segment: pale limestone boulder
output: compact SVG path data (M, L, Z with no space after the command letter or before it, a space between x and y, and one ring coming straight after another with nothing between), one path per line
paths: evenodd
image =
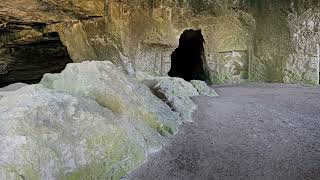
M0 95L0 179L90 179L120 179L144 161L148 153L154 152L167 142L168 137L173 135L182 121L192 121L192 114L197 107L190 97L199 95L198 90L190 83L178 78L144 76L141 81L150 81L150 89L135 79L131 78L110 62L85 62L77 64L69 64L61 74L46 74L40 84L35 85L11 86L16 88L4 88Z
M85 62L78 64L69 64L61 74L46 74L40 84L21 87L20 89L6 92L0 92L0 150L0 179L80 179L119 179L142 163L148 153L158 150L176 130L182 120L178 113L171 110L169 106L153 95L147 87L132 79L109 62Z
M155 86L154 89L159 89L158 91L163 93L166 97L173 96L178 96L183 97L183 96L187 97L198 96L199 94L196 88L190 83L186 81L181 78L171 77L161 79Z
M197 90L199 94L205 96L214 97L218 96L218 94L203 81L195 80L193 80L189 82L197 89Z
M191 122L193 121L193 113L197 110L197 106L190 97L184 96L170 96L166 99L166 102L174 111L178 112L180 116L184 121Z
M137 166L143 162L147 150L147 146L143 139L143 133L137 132L133 126L113 113L112 111L101 106L93 100L57 92L48 89L40 85L33 85L21 88L18 90L7 93L0 101L0 179L47 179L76 178L81 177L88 179L103 177L107 179L116 179L126 174L126 172ZM157 139L161 144L161 138ZM126 126L121 125L127 123Z
M22 87L26 86L28 84L22 83L14 83L16 84L12 84L2 88L0 88L0 92L4 92L13 91L21 88Z
M158 78L157 81L158 81L156 85L152 87L152 90L155 95L167 103L174 111L178 112L181 118L185 121L192 121L192 116L194 112L197 108L196 104L190 99L191 97L198 96L199 94L196 88L194 88L192 84L180 78L166 77L161 77L163 78Z
M181 117L186 121L192 121L192 113L198 108L195 104L191 99L191 97L202 95L204 96L215 97L219 95L203 81L193 80L188 82L180 78L164 76L163 77L157 76L153 76L149 74L144 72L138 71L136 74L136 79L144 84L149 87L156 96L166 102L174 111L178 112Z
M138 117L147 122L151 127L165 135L171 134L176 131L177 124L180 123L175 113L171 111L169 107L160 100L154 97L150 90L142 84L138 83L136 80L132 79L110 62L106 61L98 61L94 62L83 62L79 64L68 64L65 70L58 74L46 74L40 83L47 87L64 93L81 95L97 101L102 106L112 110L115 113L123 116Z

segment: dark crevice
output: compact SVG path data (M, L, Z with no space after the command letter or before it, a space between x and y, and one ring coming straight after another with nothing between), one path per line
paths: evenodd
M205 60L204 43L204 39L201 30L195 30L189 29L191 30L185 30L181 36L179 40L179 47L172 53L171 58L171 68L168 75L172 77L179 77L185 79L186 81L195 80L200 80L207 81L208 77L205 72L204 67Z
M14 42L3 46L2 51L0 55L0 67L4 73L0 74L0 87L2 87L14 83L21 82L31 84L39 82L45 73L58 73L62 71L68 63L71 63L72 61L68 53L67 49L62 43L58 34L54 32L55 33L50 33L43 36L29 39L25 41Z

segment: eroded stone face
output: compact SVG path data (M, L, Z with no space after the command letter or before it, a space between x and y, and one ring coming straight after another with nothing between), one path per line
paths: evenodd
M196 89L190 83L178 78L153 77L157 83L152 89L157 88L166 98L166 103L153 95L150 89L127 75L115 65L107 61L101 62L84 62L76 64L69 64L61 74L46 74L40 84L33 85L17 84L0 90L0 179L17 179L22 177L26 179L102 179L120 179L133 169L142 163L148 153L157 151L177 130L178 125L185 121L192 121L192 113L197 107L189 97L199 95Z
M201 29L205 39L206 69L209 73L211 82L216 83L237 83L248 80L259 81L317 84L317 70L315 66L317 62L313 60L303 60L302 56L310 58L308 54L299 51L294 44L301 46L307 46L301 41L297 41L294 37L297 33L293 27L297 22L291 19L292 14L299 16L310 8L317 9L319 4L309 1L289 1L263 0L259 1L235 1L231 2L205 1L185 1L177 4L170 1L165 1L160 4L155 2L147 6L142 2L123 2L109 1L108 8L109 22L115 30L115 34L123 43L123 51L134 63L134 68L159 75L165 75L170 68L170 55L177 46L179 36L187 28ZM305 40L312 38L316 35L306 35ZM309 64L314 67L304 67ZM309 47L314 49L314 45Z
M61 41L57 34L56 39L48 35L55 33L62 35L67 34L69 40L73 37L66 33L61 33L57 30L50 30L52 25L56 25L60 24L64 25L64 30L68 32L72 30L66 26L76 21L96 18L104 16L104 0L45 0L41 1L35 0L2 0L0 6L0 82L1 86L11 83L20 82L34 83L40 80L44 73L50 73L59 72L64 69L66 63L71 63L70 54L76 63L80 55L82 61L83 58L94 59L98 59L88 55L93 54L94 49L84 50L78 51L86 53L75 53L72 47L68 47L64 46L75 42L66 43L65 40ZM80 41L76 41L79 47L77 51L83 47ZM78 35L77 39L81 39L80 31L74 31ZM85 42L89 41L86 36Z
M202 96L215 97L219 95L211 88L205 83L207 82L197 80L193 80L189 82L197 89L197 90L199 94L200 95Z
M290 83L314 84L315 85L319 84L319 75L320 53L320 33L319 35L320 27L320 14L312 9L309 9L300 15L294 14L289 14L290 30L292 37L292 45L294 49L294 52L290 54L285 70L285 74L284 81Z
M70 20L76 20L80 18L87 18L91 16L103 16L104 12L104 0L45 0L41 1L33 0L2 0L0 7L0 19L2 23L8 23L8 25L14 25L15 22L17 26L18 25L30 25L37 22L41 23L64 22Z
M7 93L0 99L0 107L1 115L0 120L1 128L0 145L1 149L0 162L0 179L18 179L22 177L26 179L45 179L76 178L80 177L87 178L97 178L102 175L112 177L116 179L124 175L127 170L141 163L143 160L147 149L142 137L125 118L122 120L114 115L112 111L104 108L94 101L84 98L57 92L47 89L40 85L34 85L21 88L19 90ZM128 126L120 125L121 121ZM116 168L121 165L122 169ZM133 131L131 135L129 128ZM162 142L160 137L158 143Z
M310 59L310 52L314 53L315 44L305 43L305 41L315 42L316 31L310 31L311 35L301 34L305 31L301 21L313 21L320 3L313 1L299 1L295 0L285 1L267 0L251 1L247 0L221 1L216 0L196 1L191 0L179 1L166 0L162 1L137 0L129 1L120 1L114 0L104 1L100 0L95 3L91 1L51 0L40 3L34 0L24 0L31 5L27 14L20 10L24 8L23 4L16 1L6 1L1 5L0 18L0 31L5 32L5 36L1 37L0 46L28 37L37 37L49 32L58 32L63 43L67 48L70 56L74 62L81 62L87 60L110 60L118 66L127 67L129 62L134 69L147 72L154 75L166 75L171 66L170 57L174 49L178 47L178 40L183 31L187 29L201 29L206 42L204 46L206 56L205 69L209 73L209 78L212 83L237 83L248 80L257 81L301 83L315 84L317 71L314 67L301 67L317 63L313 60L304 60L304 56ZM306 54L296 47L307 47Z
M229 79L234 79L232 74L226 74L225 61L223 58L225 52L233 51L238 52L248 51L251 46L251 32L254 28L255 22L251 15L240 10L236 11L228 8L233 7L241 7L236 3L232 3L213 1L189 1L178 3L170 1L165 1L160 4L155 2L152 6L146 6L141 0L139 3L134 1L127 2L109 1L107 5L108 21L109 25L115 31L111 31L122 43L124 52L133 62L134 67L139 70L145 71L157 75L166 75L170 68L170 56L173 51L178 45L178 41L180 36L185 29L201 29L205 40L205 52L207 56L205 64L206 68L210 74L210 80L213 82L224 82Z
M65 68L66 64L71 63L72 61L68 53L67 48L62 43L58 34L59 33L48 33L41 36L35 37L13 42L2 46L0 59L0 63L2 68L0 68L0 87L6 86L6 85L18 82L31 83L37 83L41 80L42 76L46 73L59 73Z

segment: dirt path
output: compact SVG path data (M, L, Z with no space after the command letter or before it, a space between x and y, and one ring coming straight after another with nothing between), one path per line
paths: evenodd
M158 153L149 157L147 162L131 174L129 179L144 179L149 180L162 179L166 180L177 179L288 179L320 179L320 88L308 88L304 87L274 84L266 85L252 85L228 87L219 87L215 89L221 96L217 98L197 97L195 101L199 107L198 111L194 114L195 123L184 124L177 135Z

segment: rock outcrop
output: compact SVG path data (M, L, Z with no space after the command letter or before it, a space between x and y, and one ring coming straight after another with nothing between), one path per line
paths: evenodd
M104 0L89 0L87 1L79 0L2 0L0 6L0 87L11 83L18 82L34 83L39 82L44 74L49 72L53 73L60 72L65 68L66 64L72 62L74 57L70 57L69 48L62 41L57 31L53 31L47 30L49 26L67 23L68 24L81 20L94 19L98 17L102 17L104 13Z
M280 82L311 84L319 84L319 68L315 66L319 61L317 49L318 30L317 18L320 5L315 1L305 0L301 1L293 0L284 1L270 0L238 0L230 1L224 0L176 1L168 0L162 1L136 0L132 1L104 0L93 1L69 0L4 0L0 6L0 76L4 80L13 66L21 67L21 63L26 63L31 60L20 57L13 62L11 51L6 50L6 47L21 46L21 41L28 45L46 39L50 33L55 32L59 34L59 39L66 49L70 58L74 62L81 62L87 60L109 60L118 66L126 67L129 62L134 69L161 76L166 75L170 68L170 55L178 45L178 40L183 31L187 29L201 29L206 42L204 47L206 55L204 65L205 70L208 74L210 83L237 83L248 80L257 81ZM20 73L10 81L19 81ZM44 72L39 72L38 76L42 76Z
M143 83L150 88L154 95L161 99L169 105L171 109L179 113L180 116L186 121L192 121L192 114L197 108L196 104L189 98L191 97L198 96L202 96L215 97L219 95L203 81L195 80L188 82L180 78L164 76L165 77L158 77L152 76L142 72L137 72L136 75L137 80Z
M101 62L85 62L77 64L68 64L65 70L58 74L46 74L39 84L30 85L22 84L15 84L0 90L0 179L80 179L119 179L144 161L148 153L158 150L167 140L171 136L175 134L179 125L184 121L191 121L191 114L197 107L189 98L198 95L197 90L190 83L178 78L159 78L156 86L171 106L169 106L160 99L153 95L150 89L135 79L128 76L120 69L110 62L106 61Z
M193 80L189 82L197 89L197 90L199 94L200 95L202 96L215 97L219 95L211 88L209 87L208 86L204 81L195 80Z
M151 88L155 95L163 100L175 111L180 112L180 116L184 119L188 121L192 121L192 115L194 111L195 111L197 107L194 103L190 98L191 97L200 95L199 94L196 89L195 89L191 83L187 82L180 78L163 78L158 81L156 85Z
M288 83L309 84L319 84L320 50L320 14L319 10L309 8L307 11L302 12L302 14L297 14L296 9L292 9L295 11L292 13L290 13L288 18L289 24L290 33L292 36L292 40L291 44L293 48L293 50L290 54L287 62L285 66L284 81Z

